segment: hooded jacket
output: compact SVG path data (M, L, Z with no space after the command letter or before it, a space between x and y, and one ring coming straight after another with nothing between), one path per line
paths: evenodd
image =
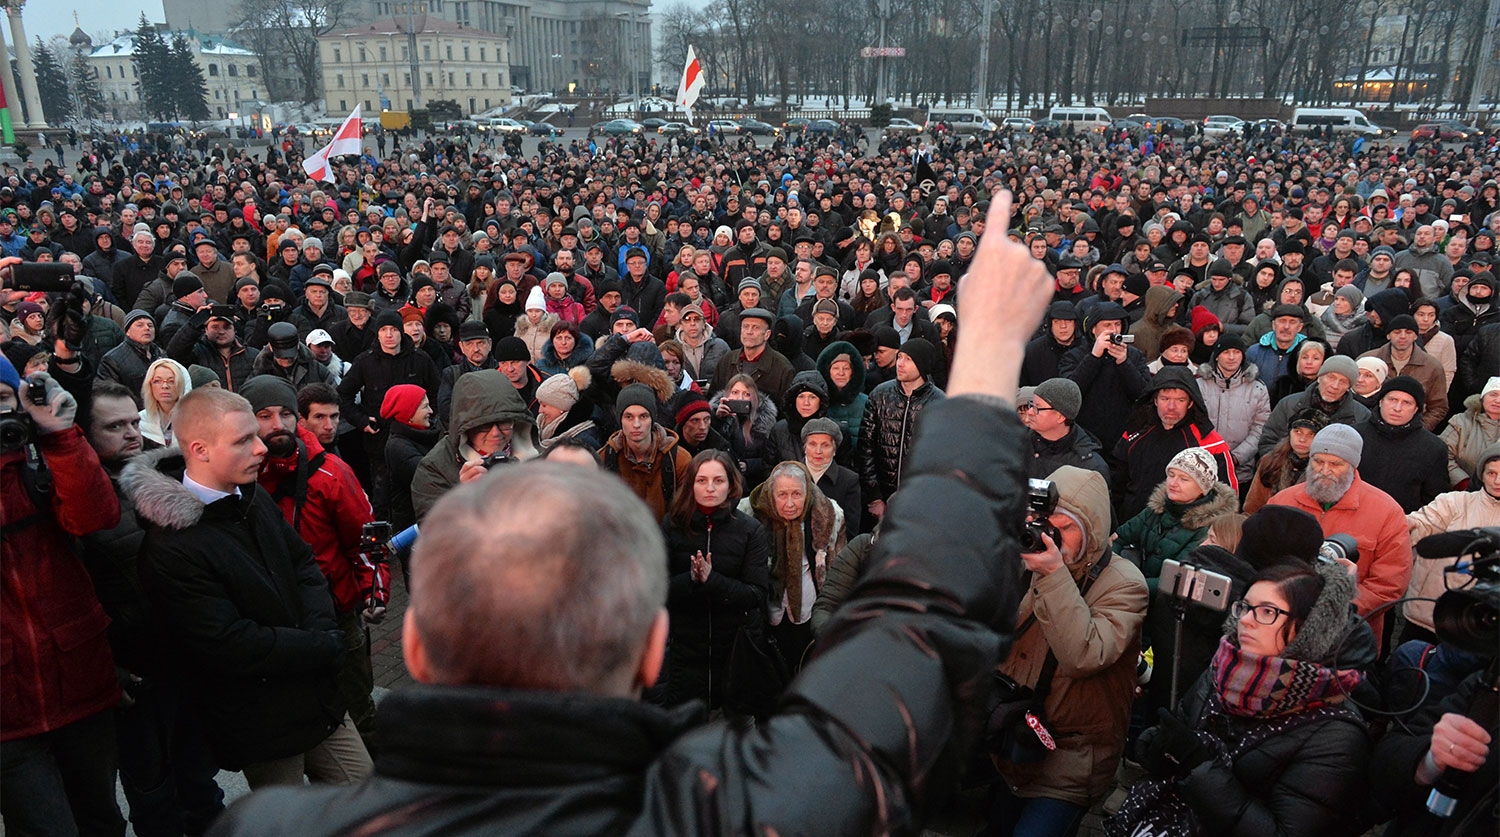
M837 341L823 350L817 360L817 370L824 380L829 394L827 417L838 424L844 436L844 442L836 459L847 467L854 465L854 455L862 430L864 409L869 397L864 391L866 372L864 361L856 347L847 341ZM830 369L834 361L841 357L845 358L852 369L848 386L840 388L832 382Z
M1230 277L1223 290L1215 290L1211 283L1194 293L1188 306L1190 310L1200 305L1206 308L1217 317L1227 334L1242 334L1256 313L1254 302L1240 280L1234 277Z
M1388 340L1384 327L1397 316L1409 313L1412 298L1402 288L1391 288L1366 297L1366 313L1373 312L1377 314L1382 325L1377 326L1372 322L1367 322L1346 332L1338 341L1335 353L1352 358L1356 358L1385 344Z
M265 491L253 483L238 487L240 492L205 505L181 483L186 462L176 447L137 455L123 471L120 483L148 531L142 550L147 588L164 619L170 636L179 643L187 687L203 722L205 735L221 768L230 769L305 753L326 738L346 714L334 677L345 654L343 633L338 630L328 583L307 546Z
M598 452L605 469L615 472L656 515L664 516L670 497L685 480L688 466L692 457L678 445L678 435L653 423L651 459L637 462L631 457L623 431L615 431ZM666 476L669 468L672 476Z
M1238 491L1238 479L1229 446L1218 433L1204 411L1203 398L1195 377L1184 367L1166 367L1153 378L1151 387L1141 399L1135 415L1136 425L1119 439L1114 449L1111 464L1113 477L1112 492L1118 506L1120 519L1129 519L1145 508L1152 493L1164 477L1168 463L1180 452L1190 447L1203 447L1215 458L1219 481ZM1162 425L1154 400L1155 393L1165 389L1180 389L1188 394L1191 404L1185 418L1169 429Z
M1024 686L1036 686L1049 648L1059 661L1045 705L1045 723L1059 746L1035 764L996 763L1001 775L1019 798L1051 798L1088 808L1113 788L1116 768L1123 752L1135 684L1140 632L1148 605L1147 585L1138 568L1115 556L1084 595L1078 587L1090 568L1109 550L1110 497L1105 481L1093 472L1065 466L1049 476L1059 489L1058 509L1076 519L1084 537L1079 553L1066 568L1047 575L1029 573L1029 587L1016 617L1018 625L1034 615L1037 620L1017 638L999 670Z
M826 416L828 405L827 383L817 371L803 371L796 375L782 400L778 419L771 430L767 446L767 453L773 464L789 460L802 461L804 452L801 436L802 428L809 419ZM818 397L820 406L811 417L804 419L796 409L797 396L804 393L810 393Z
M1476 473L1482 456L1495 444L1500 441L1500 420L1491 419L1484 412L1481 395L1471 395L1464 402L1464 411L1454 416L1439 436L1448 448L1448 467L1449 483L1456 486Z
M1054 302L1042 324L1043 333L1028 343L1022 365L1020 384L1024 386L1035 386L1049 379L1059 376L1059 369L1063 356L1081 343L1084 334L1081 319L1076 314L1070 317L1062 316L1064 309L1058 310L1058 317L1053 314L1058 305ZM1066 345L1058 342L1051 332L1051 324L1058 319L1072 320L1076 325L1073 341Z
M413 509L419 523L442 495L458 484L460 472L464 463L478 463L483 457L468 444L468 433L493 422L511 422L510 452L512 459L524 461L539 456L534 418L527 410L519 392L501 372L492 369L475 371L461 377L454 387L452 419L447 425L447 432L420 461L411 485Z
M1198 377L1205 410L1215 429L1230 447L1238 480L1243 483L1254 475L1259 441L1264 427L1271 413L1271 402L1265 384L1258 379L1258 369L1254 363L1242 362L1240 369L1232 376L1225 378L1213 360L1198 367Z
M1406 519L1413 545L1429 535L1483 527L1500 527L1500 497L1491 496L1482 486L1475 490L1446 492L1438 495L1421 508L1407 514ZM1444 569L1453 562L1418 558L1414 563L1408 596L1435 599L1448 589ZM1433 630L1433 601L1410 601L1403 606L1407 620L1429 631ZM1490 463L1500 459L1500 443L1491 443L1477 460L1472 473L1475 483L1481 483L1483 470Z
M417 522L412 506L411 487L421 460L429 453L442 436L440 417L435 412L430 419L433 426L425 429L414 428L399 422L390 423L384 451L384 457L389 473L388 493L392 528L395 532L403 531Z

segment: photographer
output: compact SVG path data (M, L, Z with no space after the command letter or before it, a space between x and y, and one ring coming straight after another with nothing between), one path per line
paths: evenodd
M462 376L454 387L452 414L446 433L421 460L411 484L412 507L419 523L442 496L455 486L482 478L494 464L534 459L539 455L534 419L526 410L520 394L498 370L478 370Z
M106 632L109 622L76 549L75 538L117 525L121 514L110 481L74 420L79 402L46 373L35 373L24 383L8 360L0 356L0 561L6 569L0 581L0 631L6 640L6 661L0 669L0 779L5 787L0 809L6 829L16 833L122 833L125 824L115 801L116 748L112 708L121 698ZM19 260L7 259L0 266L9 267Z
M1038 716L1056 743L1055 751L1037 750L1036 735L1026 728L1005 734L1024 740L1025 749L1009 746L991 756L1003 780L990 812L990 837L1065 837L1074 833L1084 813L1114 787L1116 767L1123 752L1135 685L1140 633L1148 605L1147 585L1138 567L1112 554L1109 537L1110 506L1107 486L1098 473L1066 465L1049 476L1058 489L1057 507L1044 522L1055 528L1057 539L1043 532L1044 551L1021 555L1031 582L1019 608L1016 640L999 671L1018 685L1032 689L1041 705Z
M167 345L167 356L186 367L197 364L214 372L225 389L235 391L253 375L254 356L236 336L233 315L228 306L204 305L178 330Z

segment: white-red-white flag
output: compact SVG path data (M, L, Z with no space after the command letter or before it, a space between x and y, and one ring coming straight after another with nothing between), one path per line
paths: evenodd
M706 80L701 66L696 57L693 47L689 46L687 52L687 58L683 76L675 102L685 110L690 122L692 118L692 108L706 84Z
M334 134L329 144L325 146L304 160L303 167L309 177L319 182L332 182L337 178L329 165L330 158L348 155L359 155L363 152L362 139L361 105L357 104L354 110Z

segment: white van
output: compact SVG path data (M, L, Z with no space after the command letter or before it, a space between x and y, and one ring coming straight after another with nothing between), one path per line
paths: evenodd
M1105 109L1097 107L1069 107L1053 106L1049 112L1049 118L1059 123L1059 132L1065 132L1070 125L1076 133L1089 132L1102 132L1113 121L1113 117Z
M1373 137L1382 137L1394 135L1394 131L1371 123L1362 111L1350 108L1296 108L1288 129L1294 133L1309 133L1315 130L1321 131L1331 126L1335 134L1355 134Z
M983 134L996 132L997 126L978 108L959 108L933 107L928 112L928 119L923 129L930 135L938 123L945 123L954 133L976 133Z

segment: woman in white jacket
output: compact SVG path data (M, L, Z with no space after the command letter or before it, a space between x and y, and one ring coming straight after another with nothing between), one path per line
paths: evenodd
M188 371L177 361L166 358L160 358L151 363L146 372L141 391L142 403L146 406L140 412L140 432L147 443L145 448L166 447L172 445L172 419L175 405L193 388Z
M1453 530L1500 526L1500 442L1489 447L1481 457L1475 469L1471 484L1480 486L1475 490L1441 493L1426 505L1406 515L1413 544L1430 535ZM1453 562L1440 559L1416 558L1408 593L1409 597L1437 598L1446 590L1443 569ZM1418 638L1435 643L1432 618L1433 602L1426 601L1405 603L1404 612L1408 623L1402 638L1403 642Z

